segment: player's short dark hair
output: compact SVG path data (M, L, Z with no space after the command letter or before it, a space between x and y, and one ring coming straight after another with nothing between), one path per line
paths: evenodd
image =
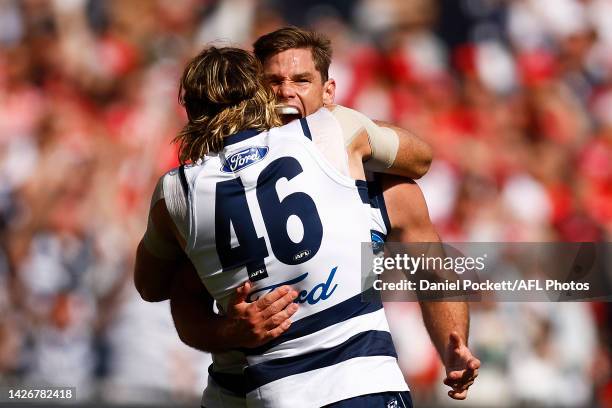
M279 53L293 48L302 49L310 49L315 66L317 70L320 74L323 82L327 81L329 77L328 71L331 63L332 53L331 41L322 34L292 26L288 26L262 36L253 44L255 55L263 64L267 59Z

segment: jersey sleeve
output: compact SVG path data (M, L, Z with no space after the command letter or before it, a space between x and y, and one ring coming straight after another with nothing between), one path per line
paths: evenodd
M337 170L345 176L350 177L347 152L345 146L344 133L339 123L327 109L321 108L320 110L306 118L314 144L323 157Z
M159 258L164 259L174 259L178 257L180 253L175 244L162 235L156 227L151 215L151 211L160 200L164 199L168 211L180 234L185 238L187 231L187 199L183 191L178 175L177 169L174 169L162 176L158 181L152 196L147 224L147 229L143 237L143 244L150 253Z
M188 192L186 186L184 188L181 181L179 168L176 168L167 173L163 177L163 187L166 204L168 211L178 230L183 239L187 238L189 229L188 218Z

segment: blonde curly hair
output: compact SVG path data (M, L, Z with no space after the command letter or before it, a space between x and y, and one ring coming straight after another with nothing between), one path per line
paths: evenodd
M188 122L173 141L179 145L179 159L181 163L195 162L209 152L217 152L223 148L223 138L243 130L252 129L263 131L281 124L280 118L275 111L275 96L263 80L263 69L260 63L250 52L234 47L213 47L205 49L188 63L181 78L179 89L179 103L184 106L188 116Z

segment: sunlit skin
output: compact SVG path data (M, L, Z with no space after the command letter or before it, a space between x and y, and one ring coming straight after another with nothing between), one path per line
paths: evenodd
M267 59L264 64L264 75L267 83L274 91L278 104L295 107L299 111L299 115L285 114L281 116L283 122L287 123L294 119L307 116L317 111L323 106L333 105L335 94L335 82L332 78L323 83L320 72L316 69L311 49L290 49L279 53ZM348 147L349 170L352 177L356 179L365 179L363 161L368 159L371 151L364 131L364 137L357 140Z
M292 49L281 52L267 59L264 64L264 74L267 82L275 93L278 103L298 108L301 117L314 113L323 105L333 105L335 94L335 81L329 78L324 84L321 75L316 68L312 56L311 49Z

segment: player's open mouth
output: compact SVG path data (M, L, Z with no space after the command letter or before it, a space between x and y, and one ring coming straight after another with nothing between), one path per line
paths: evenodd
M277 105L275 109L279 115L298 115L302 116L300 111L297 107L288 105Z
M302 114L298 108L294 106L288 105L277 105L275 108L280 117L284 125L294 120L302 118Z

